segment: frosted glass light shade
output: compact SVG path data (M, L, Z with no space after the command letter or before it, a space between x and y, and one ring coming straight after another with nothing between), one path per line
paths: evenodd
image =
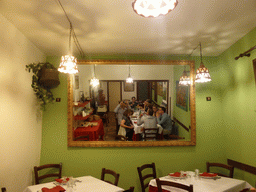
M201 62L200 66L197 70L196 73L196 77L195 82L199 83L203 83L211 81L211 76L210 78L209 70L205 67L203 63Z
M138 14L145 17L157 17L160 15L165 15L171 11L177 6L178 2L178 0L135 0L132 4L134 11Z
M74 56L70 55L66 55L61 57L61 62L59 67L58 70L60 72L71 74L75 74L78 73L77 64L76 66L77 60Z
M191 83L190 75L189 77L186 72L187 71L184 71L182 76L181 76L179 81L179 85L186 86L190 85Z

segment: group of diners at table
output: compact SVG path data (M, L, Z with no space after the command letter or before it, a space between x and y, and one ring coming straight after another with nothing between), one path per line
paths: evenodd
M194 192L256 192L255 188L253 187L246 181L233 178L235 166L219 163L213 163L206 162L206 172L201 172L197 169L190 171L166 172L164 176L158 177L157 176L155 163L141 165L137 168L138 176L137 178L140 182L140 188L135 191L150 192ZM22 192L87 192L134 192L135 187L130 184L128 189L124 189L118 185L120 176L117 170L102 168L101 175L99 173L100 179L91 176L73 177L66 177L62 176L62 163L58 164L48 164L34 167L35 181L35 185L29 186ZM43 174L38 172L47 171L45 170L51 171ZM2 192L6 192L6 189L2 187ZM44 178L48 178L51 179L45 182ZM215 170L219 173L210 172Z
M159 106L155 104L149 99L148 99L143 102L138 102L134 96L130 102L128 100L120 101L114 110L116 114L117 125L116 130L116 134L125 136L129 142L130 141L138 140L143 140L144 135L143 134L144 128L149 132L154 132L147 129L155 129L159 128L158 130L158 134L163 136L158 138L164 138L168 139L168 137L171 133L173 127L171 118L166 112L166 108L163 106ZM136 133L140 135L140 137L135 137Z

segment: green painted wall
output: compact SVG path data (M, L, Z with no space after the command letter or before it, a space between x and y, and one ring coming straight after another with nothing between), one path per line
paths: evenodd
M135 186L135 192L140 191L139 181L136 167L146 163L156 162L157 176L162 176L166 175L170 172L184 170L193 170L197 168L204 172L206 161L219 162L226 163L226 157L256 166L255 159L255 112L253 112L256 106L251 104L254 86L253 85L251 62L252 56L245 64L244 58L238 61L233 60L234 56L248 49L253 43L247 39L255 37L256 29L248 35L223 54L219 57L203 57L204 65L209 68L213 81L206 84L196 84L196 93L197 145L189 147L170 147L126 148L67 148L67 78L65 74L60 74L60 79L61 83L59 87L53 90L55 97L60 97L62 102L48 105L43 115L42 147L41 154L41 164L63 162L63 175L68 176L75 176L91 175L100 179L101 168L105 167L115 170L121 174L119 186L126 189L130 186ZM115 59L174 59L187 59L180 57L157 56L141 55L115 55L98 57L95 55L90 58ZM48 61L58 66L60 57L48 57ZM198 68L200 62L198 57L192 57L196 62L196 68ZM210 103L206 101L206 96L211 96L212 100ZM247 177L245 178L253 184L252 180ZM245 75L249 75L248 79Z
M226 152L227 158L235 160L254 166L256 166L256 89L252 62L256 57L256 50L252 51L250 57L243 57L236 61L234 58L256 45L256 28L248 34L222 54L219 57L218 65L219 71L219 87L222 91L222 95L223 128L226 134ZM254 186L256 180L256 176L251 175L235 169L235 176L248 181Z

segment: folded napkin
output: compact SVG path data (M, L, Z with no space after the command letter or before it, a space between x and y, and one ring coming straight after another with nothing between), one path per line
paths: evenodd
M63 187L59 186L55 186L57 187L54 187L50 189L49 189L45 187L41 189L42 191L43 192L65 192L66 191Z
M176 172L172 174L169 174L169 176L176 177L181 177L181 173L180 172ZM186 176L188 174L183 174L183 176Z
M200 174L200 176L207 177L214 177L219 176L217 174L204 172L205 173Z
M57 181L59 183L65 183L70 180L69 179L69 178L64 179L66 180L60 179L55 179L55 181Z

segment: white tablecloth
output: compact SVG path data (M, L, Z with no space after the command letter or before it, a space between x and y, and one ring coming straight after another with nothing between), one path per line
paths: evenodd
M219 177L221 178L214 180L215 179L197 178L193 177L195 176L189 177L185 179L174 179L168 176L164 177L162 177L158 179L163 180L175 182L183 184L188 185L192 184L193 186L194 192L238 192L243 189L246 188L251 188L252 186L245 181L241 180L224 177ZM184 190L179 189L170 187L168 186L164 186L163 189L169 190L173 192L184 192ZM149 185L154 186L156 187L156 183L155 179L154 179L150 181Z
M76 182L76 186L74 186L73 192L121 192L125 190L121 188L103 181L99 179L95 178L91 176L86 176L82 177L79 177L75 179L82 181L80 182ZM26 188L23 192L36 192L40 191L43 187L52 188L56 186L53 182L49 182L51 183L47 183L30 186ZM67 187L66 185L62 185L63 188L67 189Z

